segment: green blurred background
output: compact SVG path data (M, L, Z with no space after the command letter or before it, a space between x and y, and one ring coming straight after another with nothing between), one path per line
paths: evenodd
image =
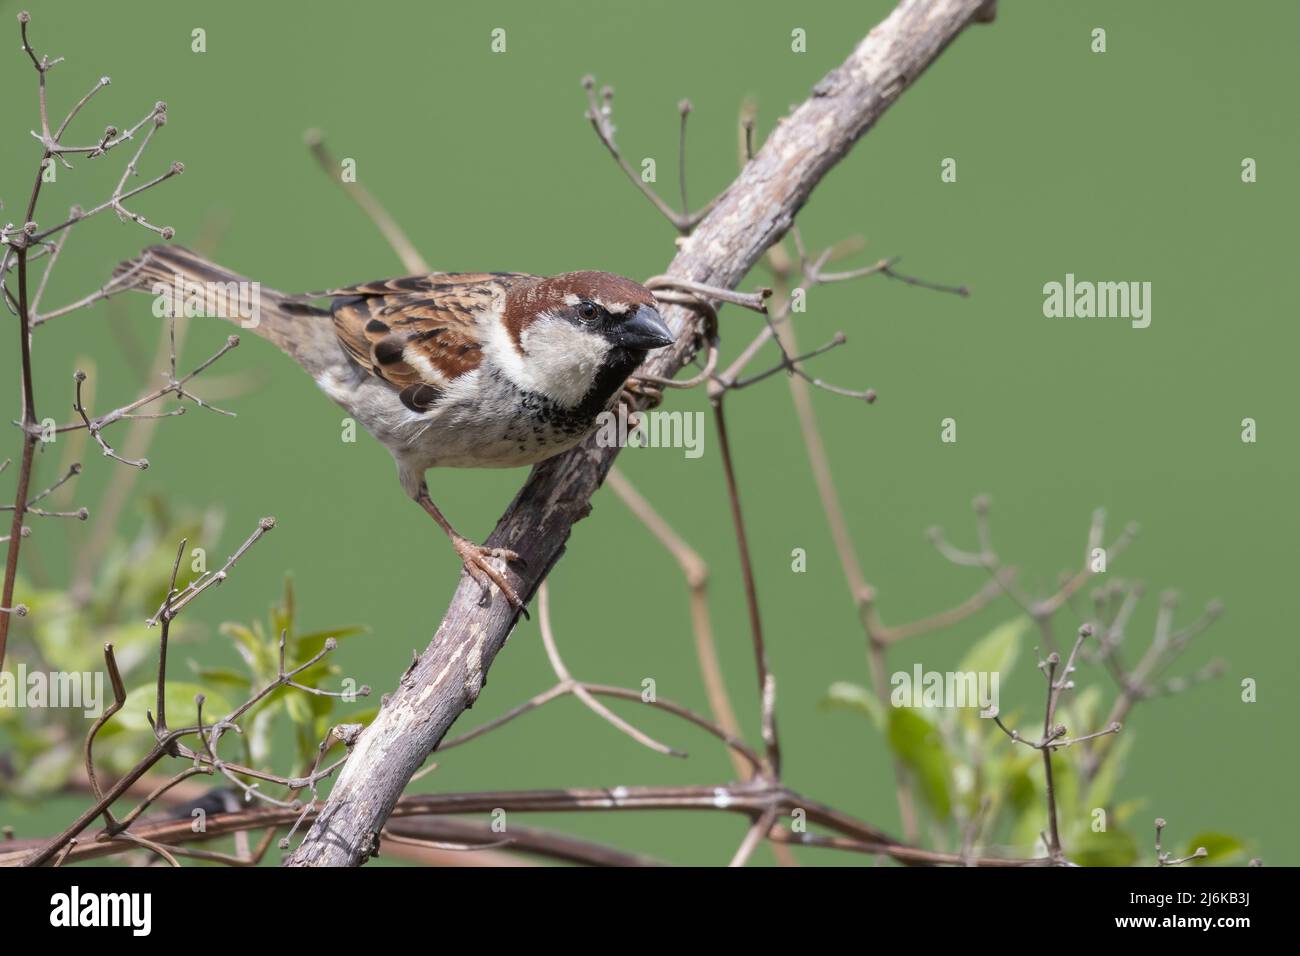
M968 29L823 183L799 218L810 247L864 234L861 264L898 253L905 271L973 289L965 301L877 279L814 290L799 322L805 347L844 330L850 344L817 360L816 375L882 396L874 408L818 391L815 398L853 534L887 623L900 623L949 607L979 586L979 571L946 565L922 534L936 523L972 546L971 497L991 493L998 548L1040 590L1078 560L1093 507L1143 527L1137 543L1110 571L1184 593L1183 621L1214 597L1228 610L1177 669L1187 674L1216 656L1230 661L1224 679L1139 708L1128 723L1137 740L1117 795L1170 820L1172 843L1204 829L1236 833L1269 863L1300 863L1300 824L1290 812L1297 658L1291 613L1297 540L1294 298L1290 292L1297 201L1294 102L1300 5L1275 2L1001 2L996 24ZM889 3L312 3L37 3L30 4L37 49L68 58L50 76L52 112L61 114L102 73L114 80L79 120L81 142L166 100L170 119L145 156L145 177L181 159L187 171L133 204L188 244L218 234L217 259L278 289L320 288L403 271L363 216L313 165L301 137L317 126L439 269L550 272L593 268L643 277L664 269L675 235L617 171L584 120L583 73L615 85L619 142L630 159L657 158L661 193L675 197L676 101L693 99L689 184L696 204L735 175L738 104L756 98L760 137L893 6ZM336 659L355 680L388 689L437 624L457 578L456 561L434 527L399 491L388 453L369 438L340 442L340 411L271 345L250 336L213 374L251 373L259 387L226 403L237 419L197 411L161 423L122 528L137 526L145 494L226 513L222 538L202 543L218 562L268 513L280 522L226 583L186 612L208 632L173 657L229 664L235 657L216 624L262 617L292 571L304 628L365 623L372 633L345 642ZM731 424L779 698L787 781L801 792L898 831L888 750L866 721L817 706L832 681L867 681L862 637L817 499L785 385L778 376L731 401ZM634 687L653 676L660 694L705 711L680 572L609 490L602 490L551 581L560 647L576 676ZM442 790L719 782L733 775L722 749L687 726L624 706L645 730L692 753L685 762L649 753L566 699L445 757L416 787ZM714 625L731 693L754 740L756 703L742 593L714 434L697 461L670 449L628 451L619 466L710 563ZM103 303L37 333L38 409L66 418L74 366L94 358L98 408L129 401L147 384L125 355L152 354L159 324L140 297L116 326ZM662 813L529 819L680 862L725 863L745 830L742 818ZM19 217L38 154L34 73L18 48L14 4L4 4L0 176L5 221ZM1153 324L1044 318L1041 286L1070 272L1082 279L1151 281ZM45 303L55 306L84 294L153 237L105 216L75 231ZM534 623L521 623L458 732L499 714L552 682ZM525 477L525 471L432 473L433 496L463 532L481 540ZM972 641L1015 613L1005 600L949 631L895 649L890 668L952 668ZM125 155L62 170L42 198L41 223L108 194ZM94 521L61 528L40 524L24 548L24 568L57 585ZM85 804L79 796L32 805L0 797L0 819L26 837L55 831ZM1024 654L1002 697L1038 708L1041 680ZM207 357L231 330L224 322L195 322L182 363ZM116 464L90 453L73 500L92 505ZM10 320L0 341L0 366L17 416L16 348ZM731 354L758 328L755 317L728 309L722 324ZM668 408L704 409L701 393L671 393ZM1131 640L1150 634L1155 599L1147 598ZM939 422L957 419L959 443L940 444ZM56 457L38 461L37 487L56 477ZM1239 682L1258 679L1259 702L1241 703ZM1108 53L1089 52L1092 28L1107 29ZM1241 183L1242 158L1258 160L1259 182ZM944 157L958 159L958 182L939 182ZM507 53L488 51L494 27L507 29ZM1245 416L1258 421L1258 444L1239 440ZM790 572L794 547L808 550L807 573ZM793 28L807 30L807 53L790 52ZM867 862L803 851L803 862ZM191 52L193 28L206 29L207 52Z

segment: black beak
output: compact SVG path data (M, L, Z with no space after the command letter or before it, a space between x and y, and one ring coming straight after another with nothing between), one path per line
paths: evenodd
M672 344L674 339L670 331L657 311L649 306L641 305L632 317L613 327L609 333L609 338L614 345L625 348L643 350L656 349Z

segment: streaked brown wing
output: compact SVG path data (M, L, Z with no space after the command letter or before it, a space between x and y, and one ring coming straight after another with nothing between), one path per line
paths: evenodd
M335 297L332 311L336 334L349 353L368 372L400 389L402 401L415 411L425 411L434 406L449 382L477 367L482 357L476 316L493 308L504 291L520 282L531 281L536 277L509 273L443 273L382 280L330 291L324 294Z

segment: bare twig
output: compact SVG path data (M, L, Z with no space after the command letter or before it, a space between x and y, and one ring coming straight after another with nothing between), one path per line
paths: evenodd
M69 111L63 121L52 132L47 97L47 72L62 60L37 54L27 33L31 17L25 10L18 15L22 47L37 72L40 131L31 133L41 143L41 153L21 224L1 226L0 284L6 303L17 311L20 346L20 375L23 404L21 422L23 441L9 534L3 583L0 587L0 609L16 609L13 599L22 539L28 534L22 522L28 505L36 445L42 440L35 409L30 333L41 320L36 313L66 235L58 236L74 224L110 208L122 217L170 238L170 227L157 227L125 207L123 202L184 171L181 163L173 163L166 173L129 191L125 188L154 132L166 122L166 105L158 102L145 118L122 134L110 126L94 147L75 147L64 144L63 135L88 101L110 82L103 76ZM88 211L74 205L67 220L42 231L34 220L47 165L56 161L70 167L67 155L81 153L92 159L133 138L138 130L152 122L109 199ZM43 256L48 257L45 270L34 295L29 297L29 262ZM53 313L63 315L112 294L113 289L107 287ZM0 613L0 667L5 660L11 613ZM10 265L17 265L17 295L9 289ZM105 454L115 454L102 442Z
M1035 742L1008 728L995 711L991 714L997 726L1013 741L1024 744L1042 752L1045 776L1049 840L1046 841L1050 860L1063 864L1067 862L1060 835L1052 754L1056 750L1105 735L1116 734L1122 730L1122 724L1112 721L1105 729L1070 739L1066 726L1056 722L1056 713L1061 694L1075 686L1071 676L1075 670L1075 662L1084 643L1093 633L1092 625L1085 624L1079 628L1075 643L1063 667L1059 654L1052 652L1039 665L1046 678L1047 689L1042 734L1039 740Z
M347 193L378 228L384 237L396 252L404 267L411 273L427 273L432 271L400 225L360 182L344 182L341 175L341 167L329 151L319 130L311 129L304 134L304 141L324 172Z
M695 213L691 213L687 204L686 181L686 136L687 118L693 108L688 100L682 100L678 105L680 119L679 142L679 174L682 208L681 213L671 208L627 161L615 143L612 118L613 88L607 85L597 92L594 76L583 77L582 85L587 95L589 106L586 116L598 138L627 177L652 203L659 212L683 235L688 235L711 211L722 197L716 197Z
M659 753L681 757L687 756L684 752L661 743L636 728L601 704L582 683L575 680L569 672L558 652L551 625L549 610L549 590L544 582L539 591L539 620L543 643L549 660L561 687L580 701L590 710L618 730L644 746Z
M780 750L775 718L775 701L774 678L770 672L758 603L756 586L739 497L721 395L716 395L712 400L732 519L739 554L762 708L763 733L769 774L779 779L780 771Z
M1171 853L1162 850L1161 842L1163 830L1168 825L1163 818L1156 818L1155 823L1155 847L1157 866L1161 867L1181 865L1195 859L1202 859L1208 857L1208 850L1204 847L1199 847L1190 855L1180 858L1174 858Z
M275 518L267 516L260 520L257 527L216 572L204 572L178 592L172 590L157 611L146 623L152 627L162 620L170 621L180 614L197 596L210 587L221 584L239 559L267 533L275 527ZM178 552L178 565L180 559Z

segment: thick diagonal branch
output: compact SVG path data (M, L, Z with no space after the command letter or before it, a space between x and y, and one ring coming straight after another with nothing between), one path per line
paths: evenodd
M983 0L903 0L890 16L867 35L845 62L819 81L811 96L783 120L696 230L684 240L667 273L674 277L732 289L786 230L822 178L987 3ZM481 608L479 585L463 577L437 633L358 741L329 798L289 865L356 865L366 860L402 790L460 714L476 700L488 670L518 616L503 599ZM526 560L506 572L517 592L529 599L563 553L573 524L590 513L590 499L602 482L618 450L589 442L536 468L489 538L487 546L511 548ZM667 304L662 313L677 337L677 346L658 352L643 369L646 374L672 378L691 357L699 311Z

